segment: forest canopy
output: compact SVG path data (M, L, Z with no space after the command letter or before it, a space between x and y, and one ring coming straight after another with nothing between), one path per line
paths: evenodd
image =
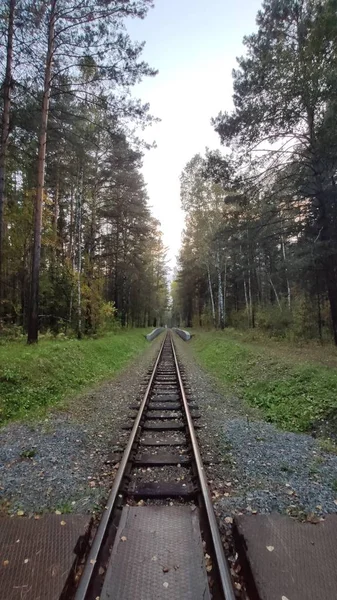
M143 78L156 76L156 71L142 60L143 43L132 42L126 30L127 18L144 18L152 4L151 0L87 0L83 3L76 0L7 0L0 5L1 142L0 153L0 334L28 331L28 342L37 341L39 331L90 333L118 320L122 325L147 326L163 322L167 302L166 259L159 223L153 218L149 209L145 183L140 172L145 145L134 132L154 122L148 106L133 97L130 89Z
M181 176L181 198L186 217L184 235L176 281L173 287L175 321L190 325L213 324L221 328L226 326L259 327L275 335L337 340L337 44L337 0L265 0L257 16L257 32L244 38L245 55L237 59L237 67L233 73L233 110L216 115L212 123L226 149L224 153L207 151L205 156L196 155L186 166Z

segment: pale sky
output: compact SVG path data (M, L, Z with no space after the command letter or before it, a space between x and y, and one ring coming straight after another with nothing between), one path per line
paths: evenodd
M128 31L133 39L146 41L143 58L160 72L155 78L147 79L134 89L134 94L150 104L152 114L160 118L161 122L148 129L143 136L148 141L156 141L158 147L146 153L143 170L153 214L160 221L172 268L180 246L183 225L183 214L180 207L180 192L179 177L186 163L198 152L203 153L207 145L211 149L220 148L219 139L209 121L221 110L230 110L232 106L232 70L236 65L236 57L244 53L242 41L244 35L252 33L256 27L255 22L256 14L263 0L155 0L155 6L144 20L134 20L128 23Z

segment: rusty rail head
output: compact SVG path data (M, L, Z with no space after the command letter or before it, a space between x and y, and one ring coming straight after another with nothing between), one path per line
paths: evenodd
M99 553L108 528L111 516L130 456L130 455L149 395L152 385L163 350L164 344L168 334L165 335L148 384L142 400L125 450L122 458L103 514L85 565L75 596L74 600L86 600L90 584L91 583Z
M188 428L192 446L193 454L195 461L202 494L213 544L223 593L225 600L235 600L235 594L227 561L225 556L220 534L215 515L203 464L199 449L194 427L182 380L172 336L171 337L171 343L180 390L186 416Z

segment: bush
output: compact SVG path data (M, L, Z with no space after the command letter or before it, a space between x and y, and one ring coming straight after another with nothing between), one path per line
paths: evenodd
M256 313L256 326L271 336L281 338L286 336L287 331L292 325L293 320L292 315L287 305L283 302L280 309L279 305L275 304L265 308L259 308Z

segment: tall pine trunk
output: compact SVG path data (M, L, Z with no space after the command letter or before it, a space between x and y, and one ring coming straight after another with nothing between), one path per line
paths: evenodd
M78 255L77 268L78 272L77 289L77 314L78 318L77 325L77 335L78 339L82 339L82 289L81 284L82 262L82 217L83 195L83 187L84 183L83 178L83 167L81 167L80 176L80 187L78 195L77 223L78 231Z
M6 157L8 145L9 133L10 108L11 102L12 74L13 50L14 21L16 0L9 0L9 10L7 42L6 57L6 67L5 76L3 84L3 96L4 94L2 121L2 127L0 151L0 315L1 313L1 305L4 295L3 266L3 250L4 234L5 230L4 221L5 189L5 177Z
M57 0L51 0L50 7L50 16L48 28L48 46L45 66L44 87L40 129L38 153L37 188L34 213L34 237L32 267L29 317L28 328L28 343L36 343L38 338L39 279L40 272L41 250L42 218L44 188L45 170L47 130L49 111L53 57L54 53L55 22L56 16L56 8Z

